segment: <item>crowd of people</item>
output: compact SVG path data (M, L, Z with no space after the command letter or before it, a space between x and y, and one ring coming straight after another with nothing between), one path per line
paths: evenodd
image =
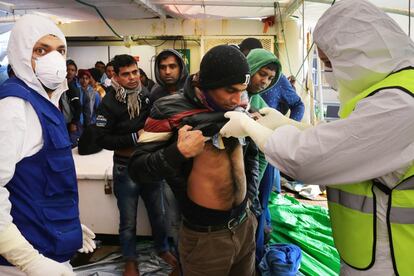
M295 78L283 76L281 63L273 53L264 49L258 39L249 37L239 45L219 45L212 48L202 58L198 72L190 75L180 53L173 49L165 49L156 56L154 69L156 83L147 77L133 56L121 53L107 63L97 61L94 68L78 69L75 60L65 60L67 47L63 33L49 20L37 15L25 15L15 25L10 38L8 53L12 75L0 88L0 115L3 119L0 129L0 275L74 275L69 259L77 252L92 252L95 248L93 232L79 221L77 180L71 149L79 144L86 133L93 133L90 143L113 152L113 186L120 217L119 240L125 263L123 276L139 276L136 247L136 233L138 198L142 197L147 209L156 253L173 268L172 275L256 275L257 265L263 256L265 244L272 229L268 207L274 176L280 170L293 178L328 186L328 201L335 243L342 260L341 275L411 275L414 270L409 260L411 245L414 241L413 215L414 135L413 68L414 44L386 14L367 1L349 0L334 4L318 21L314 37L321 61L334 76L331 87L338 87L342 120L313 126L301 122L305 108L294 87Z

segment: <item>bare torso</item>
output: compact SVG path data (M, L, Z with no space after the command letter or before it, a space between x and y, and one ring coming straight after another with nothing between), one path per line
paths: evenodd
M221 210L228 210L235 206L239 205L245 197L246 193L246 180L244 166L242 146L237 141L231 145L226 145L226 149L221 150L216 148L210 143L206 143L203 152L195 157L193 160L192 170L188 179L188 183L187 194L192 201L201 206L212 209Z

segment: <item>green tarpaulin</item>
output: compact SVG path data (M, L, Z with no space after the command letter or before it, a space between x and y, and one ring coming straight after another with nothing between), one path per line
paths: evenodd
M323 207L303 204L291 197L278 194L272 193L269 205L271 214L273 231L271 243L291 243L300 247L302 251L302 259L300 272L306 275L324 276L327 275L339 275L340 266L340 262L338 253L334 246L328 211L327 209Z

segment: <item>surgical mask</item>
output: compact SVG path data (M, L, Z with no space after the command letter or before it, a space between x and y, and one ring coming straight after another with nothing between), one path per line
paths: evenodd
M325 70L324 75L326 81L332 89L338 91L338 87L335 76L334 75L332 71Z
M37 58L36 57L35 63L36 65L35 69L35 73L37 77L42 84L49 89L54 90L58 88L62 84L66 77L67 72L66 69L66 62L64 57L58 51L53 51L45 55Z

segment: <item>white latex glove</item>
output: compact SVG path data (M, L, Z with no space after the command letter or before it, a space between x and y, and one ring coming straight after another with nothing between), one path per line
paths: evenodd
M220 133L223 137L244 137L249 136L246 130L245 131L245 126L250 120L253 121L247 114L242 112L236 111L229 111L224 114L224 118L225 117L231 120L228 122L221 128Z
M81 225L82 231L82 235L83 241L82 248L78 250L78 252L83 253L90 253L94 251L95 248L96 250L96 245L94 241L92 240L96 237L94 233L89 228L82 224Z
M26 273L29 276L43 276L47 275L52 276L76 276L76 274L63 264L59 263L44 256L40 254L37 258L28 264L22 271Z
M225 113L225 117L231 120L225 124L220 131L220 134L224 137L241 137L250 136L262 152L268 139L271 135L273 131L268 128L263 126L255 121L244 113L236 111L230 111Z
M12 223L0 233L0 254L8 261L29 276L42 276L46 275L51 276L73 276L77 275L65 265L52 260L40 254L23 236L16 226Z
M277 110L269 107L266 107L261 109L260 108L259 112L262 116L257 120L257 122L264 126L273 130L274 130L279 127L285 125L291 125L296 127L302 130L312 126L311 125L304 123L298 122L289 118L288 118L281 113Z

